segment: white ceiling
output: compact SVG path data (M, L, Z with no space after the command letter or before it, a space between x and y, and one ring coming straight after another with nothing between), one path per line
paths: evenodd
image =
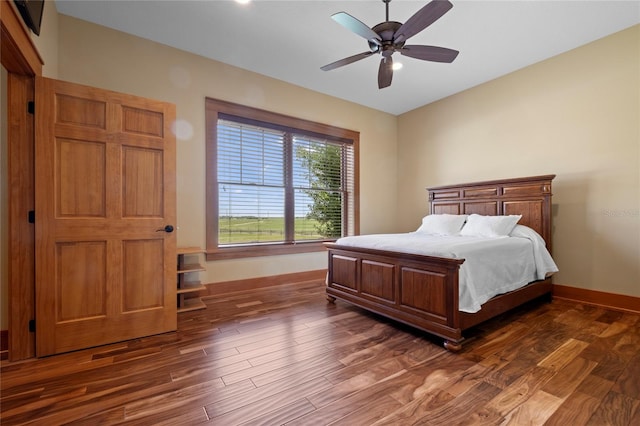
M338 11L347 12L371 27L385 20L385 6L381 0L341 1L277 1L255 0L245 6L230 0L189 1L145 0L126 1L108 0L55 0L60 13L132 34L323 93L396 115L435 101L629 27L640 22L640 0L509 1L451 0L454 7L435 23L409 40L408 44L425 44L452 48L461 52L452 64L426 62L394 54L394 60L403 62L404 68L395 72L392 85L382 90L377 89L378 54L327 73L319 69L323 65L368 50L367 41L344 28L329 17ZM390 4L390 20L404 22L428 1L393 0Z

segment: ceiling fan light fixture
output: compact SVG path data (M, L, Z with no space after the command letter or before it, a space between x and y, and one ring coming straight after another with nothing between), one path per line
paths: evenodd
M398 52L403 55L417 59L427 61L450 63L457 57L458 51L442 47L418 45L405 46L406 40L422 31L440 18L454 6L447 0L432 0L415 13L403 24L399 22L389 20L389 4L391 0L382 0L386 9L386 21L378 24L370 28L362 22L345 12L339 12L332 15L332 19L355 34L367 39L369 47L369 51L348 57L321 67L322 70L327 71L340 67L379 53L382 57L378 73L379 89L387 87L391 84L393 71L402 68L402 63L392 61L393 53Z

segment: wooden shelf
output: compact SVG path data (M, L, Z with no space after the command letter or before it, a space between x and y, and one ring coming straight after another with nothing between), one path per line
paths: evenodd
M197 254L202 253L205 251L199 247L180 247L178 248L177 249L177 253L178 255L183 254Z
M206 307L205 303L199 298L192 298L188 299L184 299L183 305L180 307L178 307L178 313L185 312L202 309L205 309Z
M198 281L196 282L183 282L181 287L177 289L177 294L179 294L195 292L203 290L206 290L206 287Z
M205 271L206 269L205 267L201 265L196 263L197 264L189 264L179 265L179 268L177 272L179 274L187 273L192 272L196 272Z
M199 263L202 260L200 256L205 251L198 247L181 247L177 249L177 309L178 313L200 309L204 309L206 306L199 297L185 297L188 295L199 292L207 289L201 282L196 280L191 276L187 278L187 275L192 275L206 270L205 266Z

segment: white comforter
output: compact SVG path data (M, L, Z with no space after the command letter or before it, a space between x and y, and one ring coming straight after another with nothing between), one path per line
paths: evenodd
M339 245L369 248L449 258L466 259L459 269L459 311L473 313L480 310L482 304L494 296L514 290L538 279L542 279L559 270L546 248L543 238L530 228L518 224L509 237L487 238L456 236L435 236L417 232L398 234L383 234L343 237L336 241Z

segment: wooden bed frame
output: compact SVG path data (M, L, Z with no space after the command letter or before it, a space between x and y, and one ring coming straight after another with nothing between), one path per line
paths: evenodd
M444 338L444 347L451 351L459 351L462 347L463 331L524 303L544 295L550 295L552 289L551 278L533 282L519 289L495 297L483 304L480 311L472 314L458 311L458 270L464 259L451 259L345 246L327 242L328 254L327 298L333 302L336 298L373 312ZM502 215L521 214L522 218L519 223L530 227L538 232L545 240L547 248L551 253L551 183L555 175L547 175L428 188L431 214L463 214Z

